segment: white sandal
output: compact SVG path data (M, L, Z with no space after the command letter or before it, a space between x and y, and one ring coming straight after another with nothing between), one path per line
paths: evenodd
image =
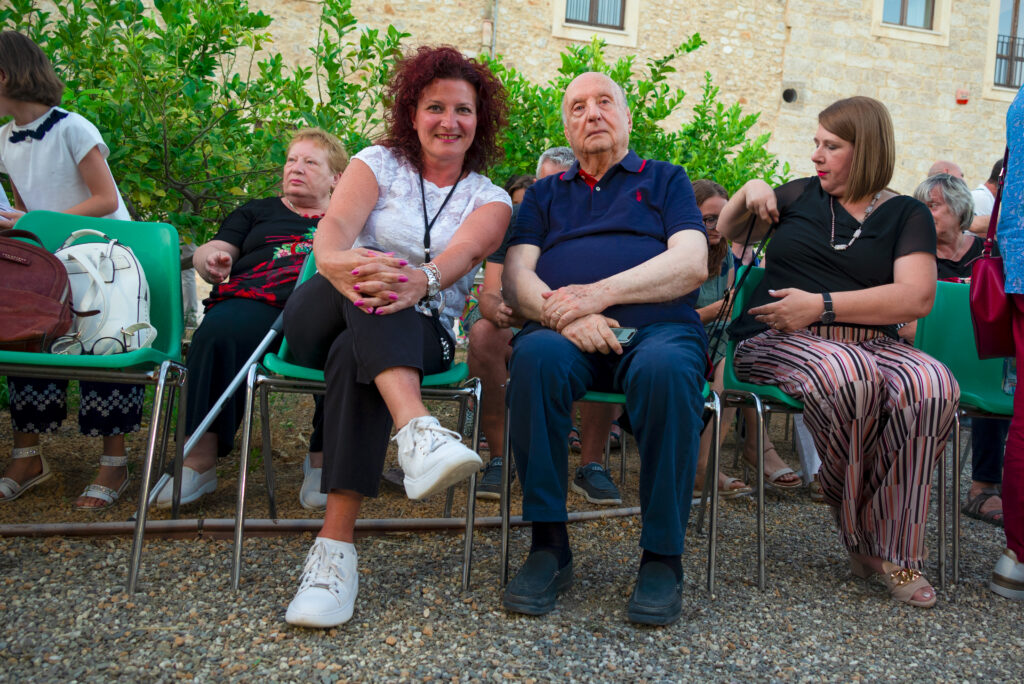
M38 456L43 467L39 474L20 484L14 480L7 477L0 478L0 503L6 503L16 499L33 487L44 482L53 476L48 463L42 455L40 447L36 446L16 448L12 448L12 459L23 459Z
M126 471L125 478L116 490L96 483L90 483L78 498L86 497L98 499L106 503L99 506L74 505L75 510L92 511L104 510L113 506L127 487L130 479ZM100 466L115 467L122 467L127 466L128 460L127 456L115 456L101 455Z

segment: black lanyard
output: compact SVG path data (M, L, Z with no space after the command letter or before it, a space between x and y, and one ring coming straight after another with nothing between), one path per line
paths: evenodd
M444 200L432 219L428 220L428 215L425 198L424 181L421 173L419 178L420 182L421 196L424 224L425 229L424 234L424 263L431 261L430 246L430 230L451 198L456 188L461 177L461 169L458 177Z

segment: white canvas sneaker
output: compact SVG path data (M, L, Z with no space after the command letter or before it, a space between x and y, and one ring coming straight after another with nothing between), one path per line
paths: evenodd
M397 433L394 439L398 445L398 460L405 474L404 482L408 498L415 500L423 499L438 491L467 478L482 467L482 460L476 453L464 445L458 433L442 427L434 416L422 416L412 420Z
M989 587L994 592L1004 597L1016 600L1024 600L1024 562L1019 562L1013 550L1006 548L995 565Z
M344 624L352 617L354 604L358 591L357 556L354 544L317 537L307 556L298 591L287 608L285 619L289 624L309 627L328 628Z

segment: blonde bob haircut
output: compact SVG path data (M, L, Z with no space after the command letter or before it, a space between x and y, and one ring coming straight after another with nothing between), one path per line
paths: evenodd
M892 120L886 107L880 101L864 96L856 96L835 102L819 113L818 123L828 131L853 145L853 155L844 200L857 201L868 197L886 188L891 180L895 165L895 146Z
M296 143L303 140L310 140L326 151L330 170L333 173L342 173L348 165L349 157L343 145L336 136L318 127L301 128L293 134L288 144L288 151Z

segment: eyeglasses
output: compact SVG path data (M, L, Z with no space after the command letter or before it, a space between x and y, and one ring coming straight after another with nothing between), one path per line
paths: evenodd
M703 215L702 218L703 223L706 228L714 228L717 224L720 215L713 214Z
M113 337L101 337L92 342L91 346L87 350L81 339L76 335L65 335L54 340L50 347L50 353L62 355L108 355L127 352L126 346L123 340Z

